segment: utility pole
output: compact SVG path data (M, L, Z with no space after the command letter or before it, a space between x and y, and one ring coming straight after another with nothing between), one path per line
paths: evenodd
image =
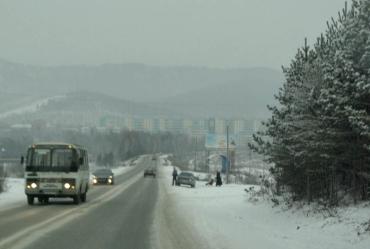
M0 167L2 167L2 169L0 168L0 172L1 174L1 170L2 170L3 176L4 177L5 177L7 172L5 160L0 160L2 161L2 165L0 165ZM0 153L0 159L3 159L4 155L4 154L6 150L3 146L0 151L1 155Z
M229 184L229 168L230 164L229 161L230 163L229 156L229 124L227 124L226 129L226 138L227 142L226 146L227 152L226 150L227 156L227 160L226 164L227 162L226 173L226 183Z
M195 136L195 153L194 168L195 173L197 169L197 136Z
M206 154L207 152L206 158L206 162L208 174L210 174L210 158L209 160L210 153L208 149L207 151Z

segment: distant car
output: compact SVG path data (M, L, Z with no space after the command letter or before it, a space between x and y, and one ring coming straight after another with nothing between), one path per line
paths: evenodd
M156 169L153 167L151 167L144 170L144 177L149 176L149 175L154 177L153 178L157 177L156 176Z
M94 185L99 184L106 184L113 185L114 183L114 174L111 169L99 169L94 172L93 173L93 183Z
M178 186L183 185L188 185L194 188L196 184L196 179L193 173L187 172L181 172L177 177L176 185Z

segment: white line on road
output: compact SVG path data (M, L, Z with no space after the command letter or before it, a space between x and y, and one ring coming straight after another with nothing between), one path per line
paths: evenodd
M42 236L43 236L47 233L57 229L63 226L67 223L78 218L79 217L86 214L96 208L113 199L119 195L123 192L129 187L141 178L142 173L140 172L129 180L113 187L113 188L97 198L86 204L69 209L51 218L27 228L16 233L6 239L0 241L0 248L13 249L21 249L25 248L33 242L37 240Z

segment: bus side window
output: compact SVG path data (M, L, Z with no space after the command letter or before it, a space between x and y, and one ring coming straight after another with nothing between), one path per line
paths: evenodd
M32 165L32 156L33 150L31 149L29 149L26 156L26 166L28 166Z
M78 170L79 167L79 162L78 164L80 156L80 151L78 150L72 150L74 151L73 156L72 166L73 164L75 168L76 166Z
M80 167L82 168L80 169L86 170L86 152L84 150L80 150L80 157L83 158L83 163Z

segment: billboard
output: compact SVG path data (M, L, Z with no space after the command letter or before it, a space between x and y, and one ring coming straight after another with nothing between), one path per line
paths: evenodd
M221 173L227 173L227 167L230 171L230 162L227 158L226 156L222 155L220 155L220 156L222 160L222 166Z
M226 134L214 134L208 133L206 139L206 145L205 143L206 148L211 149L226 149L227 147L227 138ZM235 135L229 135L229 149L235 149L237 139Z

